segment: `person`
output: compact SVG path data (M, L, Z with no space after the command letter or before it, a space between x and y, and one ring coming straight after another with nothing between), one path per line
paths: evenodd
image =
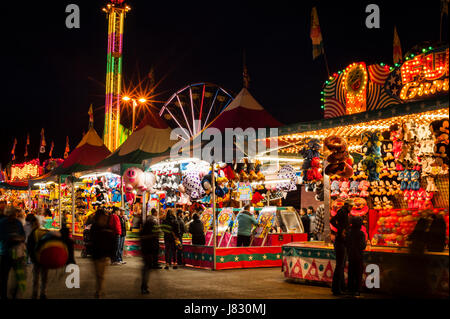
M110 258L114 255L115 241L115 234L113 230L110 226L111 215L109 217L103 209L99 208L95 213L94 222L91 227L92 249L92 256L94 264L96 279L96 288L95 297L100 299L103 295L105 274L107 264Z
M324 204L321 204L317 209L315 219L314 217L313 229L312 231L314 236L316 240L323 240L323 235L325 224L324 218L325 214L325 211Z
M186 228L185 224L183 220L183 211L180 209L178 209L177 212L178 232L174 233L178 238L180 242L176 250L177 256L177 264L180 265L184 265L183 256L183 244L182 239L185 232L186 234Z
M421 217L417 222L417 223L413 231L408 237L408 241L410 242L409 247L410 253L415 254L423 254L425 251L427 243L428 236L427 231L428 226L428 222L427 218L423 217Z
M237 248L242 246L246 247L250 245L251 234L252 230L252 225L259 225L256 219L250 212L250 204L246 204L243 210L238 214L236 218L238 223L237 240Z
M304 231L308 236L308 240L309 240L310 226L310 220L307 213L307 209L305 208L301 208L300 213L300 217L303 225Z
M21 222L17 218L19 211L16 207L5 207L5 216L0 221L0 299L7 299L9 273L12 267L16 274L16 283L13 292L13 297L15 298L20 289L24 290L24 278L17 278L17 274L23 271L22 259L25 260L25 233Z
M353 206L353 200L346 200L344 204L330 220L331 225L333 225L337 230L334 242L334 246L336 262L332 283L332 291L334 295L342 295L345 289L344 270L346 259L346 254L345 239L346 233L348 229L349 224L348 217L351 210Z
M189 225L189 233L191 233L192 237L192 245L205 245L206 241L204 231L204 226L202 222L201 222L198 214L194 212L193 216L193 220Z
M141 249L143 260L141 291L142 294L149 294L148 285L149 275L150 269L158 269L162 268L158 266L159 244L159 239L160 229L159 224L157 218L157 210L152 207L151 214L144 224L141 233Z
M434 252L440 252L444 251L446 238L446 224L443 216L439 214L440 215L432 215L432 220L431 224L429 228L427 242L427 250Z
M313 207L311 206L309 206L307 210L308 218L309 216L310 225L309 227L310 231L308 235L308 240L313 240L317 238L315 238L314 229L316 215Z
M114 236L114 250L115 252L112 258L111 263L113 265L121 265L120 258L120 245L122 230L122 228L119 216L118 216L120 211L119 207L114 206L112 210L110 217L110 224L109 224L113 232Z
M33 276L32 285L32 299L37 299L39 283L39 279L41 281L40 292L40 299L47 299L48 270L48 269L39 264L37 260L36 252L37 242L48 232L45 230L40 228L39 221L37 217L32 215L30 222L32 230L28 238L27 243L27 250L31 261L33 265L33 269L32 272Z
M125 241L127 229L127 217L123 208L119 208L119 217L121 228L121 233L119 241L118 254L117 258L119 263L122 264L126 264L126 263L123 259L123 252L125 244Z
M355 296L359 296L362 282L363 272L363 252L366 247L366 238L365 233L361 230L362 224L362 219L359 217L354 217L351 219L351 223L349 231L345 239L347 251L348 259L348 292Z
M167 209L166 216L162 223L161 228L164 233L165 255L166 266L163 268L168 270L173 260L174 266L173 264L173 269L177 269L176 262L177 262L177 258L175 240L179 238L176 237L176 232L178 232L178 228L179 226L176 217L171 209Z

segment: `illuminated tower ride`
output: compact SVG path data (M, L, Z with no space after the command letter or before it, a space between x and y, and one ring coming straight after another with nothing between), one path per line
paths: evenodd
M104 138L104 143L110 151L114 151L126 138L127 133L120 123L120 99L122 75L122 57L123 29L126 12L130 10L130 7L124 3L124 0L111 0L103 10L107 13L108 23L108 36L107 59L106 84L105 115Z

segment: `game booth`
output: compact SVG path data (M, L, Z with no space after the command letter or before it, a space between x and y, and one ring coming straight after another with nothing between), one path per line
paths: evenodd
M282 243L305 241L307 238L301 220L293 207L282 207L282 200L288 193L297 189L300 173L292 166L279 162L275 171L267 171L265 162L256 158L244 158L236 163L216 163L213 165L192 156L175 160L153 158L143 162L144 170L139 167L127 169L123 174L124 185L130 184L130 189L137 190L145 183L140 181L153 181L143 197L144 217L153 208L157 208L161 220L167 209L181 209L187 211L200 210L206 237L206 246L195 246L191 244L190 234L186 234L183 239L183 251L184 261L187 266L210 269L224 269L281 266L281 247ZM210 126L220 129L227 127L239 127L244 128L260 125L267 127L279 126L254 98L250 94L245 87L225 109ZM257 214L258 226L254 228L250 247L236 247L237 226L236 216L246 202L251 202L252 208ZM129 238L127 242L128 254L139 255L139 240ZM253 112L252 120L236 122L236 118L242 120L244 113ZM161 246L160 260L164 261L164 244L161 237ZM131 177L138 176L133 183L126 182ZM214 214L217 220L214 224Z
M322 181L306 178L305 184L324 183L325 221L334 216L346 199L353 198L354 205L351 215L362 217L367 243L364 259L366 265L375 264L379 266L381 288L372 290L387 292L398 291L405 273L405 267L415 271L420 268L426 278L428 292L436 296L448 296L449 268L448 234L449 228L449 146L448 57L449 51L448 46L421 48L405 57L405 61L392 67L382 64L367 65L362 62L354 63L330 77L322 90L325 119L281 128L279 142L286 145L280 154L299 153L305 158L305 171L316 169L311 163L318 162L324 173ZM335 262L335 256L332 243L334 227L327 222L325 228L326 240L322 242L292 243L282 246L284 276L290 281L331 285ZM413 263L408 248L410 235L420 219L427 228L440 227L446 236L445 247L428 248L418 265Z

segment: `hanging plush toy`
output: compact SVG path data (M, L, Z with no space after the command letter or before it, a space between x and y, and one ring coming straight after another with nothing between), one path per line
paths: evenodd
M297 179L296 175L295 170L291 165L285 165L279 170L278 174L278 178L281 179L288 179L289 181L281 183L277 185L277 190L286 192L293 191L297 189L296 184Z
M378 181L380 173L384 165L381 155L381 143L383 139L382 133L378 131L372 132L367 131L363 133L362 132L361 141L365 150L365 156L361 162L362 168L366 173L369 181Z
M124 180L124 184L126 192L130 192L134 189L138 190L142 192L146 191L155 192L154 186L156 183L156 178L154 174L150 172L143 172L140 168L134 167L130 167L125 171L123 176Z
M325 168L325 174L330 176L335 175L345 178L350 178L353 174L353 167L352 169L353 161L348 152L348 147L346 142L343 138L336 136L328 136L324 141L325 146L331 153L327 158L328 165Z

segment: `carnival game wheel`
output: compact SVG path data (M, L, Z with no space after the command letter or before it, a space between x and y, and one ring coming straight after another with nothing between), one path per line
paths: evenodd
M234 98L228 92L219 86L211 83L194 83L186 86L173 94L161 109L160 114L168 123L172 127L180 127L184 133L182 139L187 140L196 135L206 128L208 124L212 122L231 102Z

